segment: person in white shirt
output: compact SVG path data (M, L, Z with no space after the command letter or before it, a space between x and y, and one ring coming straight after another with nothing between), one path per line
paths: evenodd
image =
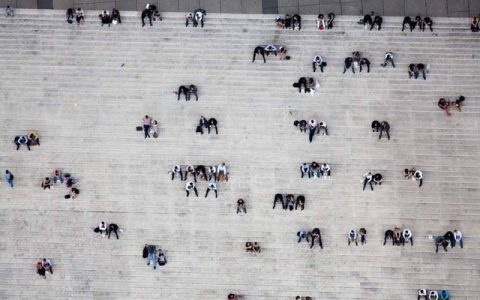
M413 177L416 181L419 181L419 187L421 187L423 183L423 172L419 170L416 170Z
M79 9L78 7L75 13L76 17L77 25L80 25L80 22L84 23L84 14L83 10L79 7Z
M10 6L6 6L5 11L6 18L7 17L14 17L14 9Z
M46 271L50 271L51 274L53 274L53 268L52 264L50 260L46 258L43 258L41 264L42 262L42 266L45 270Z
M300 167L301 174L301 178L303 178L305 174L308 174L308 177L311 178L310 167L310 165L306 163L303 163Z
M408 243L410 241L412 247L413 245L413 235L410 229L403 229L402 233L402 237L403 245L404 245L406 241Z
M321 170L322 176L327 177L329 178L331 174L331 169L329 165L325 163L324 162L321 166Z
M463 249L463 234L459 231L456 228L453 232L455 243L452 243L451 245L452 249L454 247L456 243L459 243L461 248Z
M356 246L358 246L357 235L357 231L355 229L351 229L348 234L348 244L349 246L351 242L355 242Z
M207 173L208 177L208 181L211 181L213 179L215 181L217 181L217 174L216 167L214 166L210 166L208 169Z
M385 54L384 63L380 65L383 67L386 67L389 63L392 64L392 67L395 68L395 66L393 58L393 53L391 52L386 52Z
M189 180L186 184L186 196L189 197L190 191L194 191L196 196L198 197L198 191L194 182L190 181Z
M214 182L210 182L207 187L206 194L205 193L205 198L207 197L210 190L213 190L215 194L215 198L219 197L218 196L217 191L218 187L217 189L217 184Z
M206 15L206 11L202 9L197 9L194 14L195 16L195 21L193 25L195 27L197 27L199 23L203 29L204 25L204 18Z
M439 295L437 291L433 290L430 290L429 292L428 299L431 300L437 300L439 299Z
M107 232L107 225L103 220L99 225L99 227L98 227L100 231L100 233L104 236L106 236Z
M369 184L371 188L372 192L374 190L373 187L372 180L373 182L373 174L370 172L368 172L363 175L364 179L363 184L363 190L365 190L366 185Z
M324 16L323 14L319 14L317 18L317 29L320 31L324 31L326 29Z
M322 56L318 55L316 55L313 59L312 65L313 71L314 72L316 72L316 69L319 68L321 69L319 70L323 73L324 70L323 69L327 64Z
M181 166L179 165L174 165L172 168L171 172L170 170L171 176L171 180L173 181L176 174L179 174L180 176L181 181L183 181L183 174L181 168Z
M228 174L225 163L220 164L222 165L218 165L217 170L217 180L221 182L223 177L228 183Z

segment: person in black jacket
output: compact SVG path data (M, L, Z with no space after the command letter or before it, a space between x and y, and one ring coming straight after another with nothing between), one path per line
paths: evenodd
M282 208L285 209L285 206L284 199L282 194L276 194L274 197L274 204L272 209L276 209L275 208L277 201L281 203L282 204Z
M292 21L292 30L295 30L295 26L296 28L297 26L298 30L301 30L301 19L300 15L296 14L294 16L293 14Z
M120 231L122 232L117 224L113 223L110 223L108 227L108 239L110 239L110 236L112 232L114 232L116 236L117 239L119 239L118 232L116 231Z
M362 21L364 26L366 27L364 28L368 28L369 25L372 30L373 26L373 23L372 16L367 14L367 15L364 16L363 21Z
M381 124L379 121L375 120L374 120L371 125L371 127L374 133L375 132L379 132Z
M150 26L152 26L152 11L149 9L145 8L142 12L141 17L142 23L142 27L146 26L145 25L145 18L148 18Z
M187 101L189 101L189 89L183 85L179 87L177 93L177 101L179 101L182 93L184 94L186 102Z
M384 132L385 132L387 136L388 140L390 140L390 137L389 132L390 126L388 122L387 121L383 121L380 125L380 130L379 139L381 139L383 131Z
M198 100L197 87L194 85L190 85L188 89L188 100L190 100L190 97L192 94L195 95L196 99L197 102Z
M375 16L374 20L371 26L370 30L372 30L376 24L378 27L378 31L382 30L381 29L381 26L383 22L383 18L379 16Z
M304 90L306 94L308 90L307 87L307 79L304 77L300 77L302 78L299 78L298 82L294 83L293 86L293 87L298 88L299 92L300 94L301 92L302 85L304 86Z
M360 72L362 72L362 69L364 65L367 67L367 73L371 72L370 71L370 61L366 58L362 58L360 61Z
M402 28L402 33L405 29L405 25L408 25L410 28L411 32L413 31L415 23L414 24L409 16L405 16L403 21Z
M210 118L208 121L208 132L210 135L210 131L213 126L215 129L216 134L218 135L217 120L214 118Z
M432 33L433 31L433 27L432 29L433 23L433 22L430 17L425 17L423 21L423 31L424 31L426 26L428 26L430 29Z
M343 73L345 73L347 69L351 68L353 73L355 73L353 62L353 58L351 57L347 57L346 59L345 57L344 65L344 69Z
M265 53L264 47L261 46L257 46L254 50L253 56L252 63L255 61L256 57L257 53L258 54L262 55L264 62L264 64L265 62L266 64Z

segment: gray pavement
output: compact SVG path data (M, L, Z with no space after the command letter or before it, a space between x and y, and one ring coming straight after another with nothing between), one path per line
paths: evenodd
M401 17L386 17L381 31L370 31L357 24L358 16L339 16L332 31L320 32L315 28L315 15L305 16L302 31L277 29L270 15L209 14L204 28L184 27L184 13L164 13L162 23L141 28L137 12L124 12L122 25L101 28L96 11L86 11L85 25L67 25L63 10L18 10L15 18L0 17L0 172L9 169L16 176L13 190L0 176L0 299L102 299L223 300L231 292L245 295L244 300L294 300L296 295L311 296L315 299L413 300L419 288L450 290L452 300L477 299L480 294L480 159L479 34L470 32L467 18L436 18L434 32L400 32ZM174 164L218 164L225 161L230 171L229 181L220 183L218 198L204 197L206 181L198 182L200 197L185 196L185 182L171 181L168 172ZM63 199L68 189L61 185L43 191L39 183L57 167L79 179L80 195L75 199ZM312 143L292 125L295 120L313 118L328 123L330 136L317 135ZM271 210L274 193L305 194L305 211ZM396 226L411 228L415 241L413 246L383 246L383 232ZM457 228L463 232L466 245L435 253L432 237ZM252 64L252 48L271 42L286 46L292 60L284 61L273 55ZM331 179L300 179L299 164L314 161L330 163L332 171ZM154 271L141 256L144 243L156 244L166 251L169 264ZM344 58L354 50L371 60L371 72L342 74ZM297 243L296 231L318 227L322 230L324 249L310 249L305 242ZM38 129L42 146L16 151L12 140L15 135ZM147 113L160 122L159 138L146 139L135 130ZM119 240L102 237L91 231L101 220L117 223L124 231ZM436 106L440 97L454 98L462 94L466 97L465 106L448 117ZM291 84L301 76L315 77L321 83L316 95L300 94ZM179 85L193 83L199 87L199 101L178 101L173 93ZM218 119L219 136L194 133L200 115ZM373 191L362 191L361 176L369 170L383 174L384 182ZM364 226L368 230L366 246L347 246L347 230ZM407 66L413 62L430 64L427 80L408 79ZM391 140L380 139L369 127L373 119L390 121ZM45 256L52 260L55 272L44 279L35 273L35 262ZM403 177L403 168L420 168L426 177L422 187ZM320 53L328 63L324 73L312 72L312 57ZM245 241L258 241L264 250L256 256L244 251ZM380 67L386 50L394 52L396 68ZM240 196L246 200L248 214L236 215L234 205Z
M201 7L212 13L284 14L289 13L313 14L333 12L339 15L362 15L373 11L381 15L392 16L417 15L435 17L469 17L480 14L480 0L151 0L71 0L0 0L0 6L11 5L20 8L63 9L80 6L84 9L93 10L110 9L115 7L121 10L141 10L147 2L156 4L162 12L180 12L189 11Z

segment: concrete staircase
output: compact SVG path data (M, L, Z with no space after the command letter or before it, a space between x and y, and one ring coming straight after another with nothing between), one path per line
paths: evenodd
M0 170L9 169L15 176L15 189L10 189L4 181L0 182L1 267L0 294L1 299L224 299L231 292L245 295L245 299L274 300L294 299L296 295L309 295L316 299L416 299L417 288L450 289L451 299L477 299L480 292L479 154L480 150L478 86L480 35L469 32L468 19L435 17L434 32L400 32L402 17L385 17L382 31L367 31L355 22L361 17L339 16L332 31L318 32L315 28L316 16L303 16L302 31L276 29L272 15L207 14L205 28L185 28L183 13L167 13L158 27L141 27L138 12L122 12L122 25L101 28L97 11L86 11L85 25L66 24L63 11L18 10L15 18L0 17ZM207 183L198 183L200 197L185 198L184 181L171 181L168 172L173 164L208 164L225 161L230 170L229 182L219 184L219 198L203 198ZM80 195L74 200L65 200L66 187L43 191L39 184L56 168L67 170L79 179ZM435 254L433 241L428 237L456 228L463 232L465 247ZM397 226L411 228L415 238L413 247L382 246L384 230ZM300 179L299 164L312 160L329 162L332 169L331 180ZM292 59L284 62L273 56L251 64L253 47L272 42L286 46ZM310 145L307 135L293 127L293 120L313 118L327 122L331 136L317 136ZM303 194L307 200L305 211L271 210L276 192ZM145 243L154 243L166 250L168 265L153 271L140 256ZM355 50L372 61L371 73L342 74L344 58ZM39 130L42 146L16 151L11 141L15 135L32 129ZM321 228L324 250L297 243L295 234L300 228ZM299 94L291 85L303 75L319 78L322 89L314 96ZM160 138L144 140L141 132L134 131L146 113L160 122ZM440 97L453 98L462 94L467 98L463 110L446 117L436 104ZM103 238L92 231L101 220L118 223L126 232L120 234L120 240ZM201 114L218 119L220 135L195 135L195 127ZM199 88L199 101L177 101L173 91L187 81ZM362 174L369 170L382 173L385 182L373 192L361 189ZM414 61L431 65L427 80L408 80L407 66ZM54 275L45 280L35 274L35 261L46 256L54 263ZM349 228L367 228L367 245L346 246ZM371 133L370 122L375 119L391 123L391 140L378 140L378 133ZM424 172L424 186L403 178L403 169L414 166ZM312 73L311 64L314 54L321 54L328 63L324 73ZM263 252L256 256L243 252L246 240L259 241ZM396 68L380 68L385 51L394 51ZM248 215L235 215L237 198L246 200Z

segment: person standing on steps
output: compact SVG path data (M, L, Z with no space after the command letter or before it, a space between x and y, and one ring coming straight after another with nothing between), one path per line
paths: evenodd
M325 62L323 57L319 55L316 55L313 60L312 64L313 72L316 72L316 70L318 67L323 74L324 71L324 67L328 66L327 65L327 63Z
M152 119L147 115L146 114L143 120L143 130L144 128L145 140L147 137L150 138L150 133L149 135L150 128L152 124Z
M14 175L8 170L6 170L5 173L4 177L7 182L10 186L12 189L14 186L13 179L14 181Z

